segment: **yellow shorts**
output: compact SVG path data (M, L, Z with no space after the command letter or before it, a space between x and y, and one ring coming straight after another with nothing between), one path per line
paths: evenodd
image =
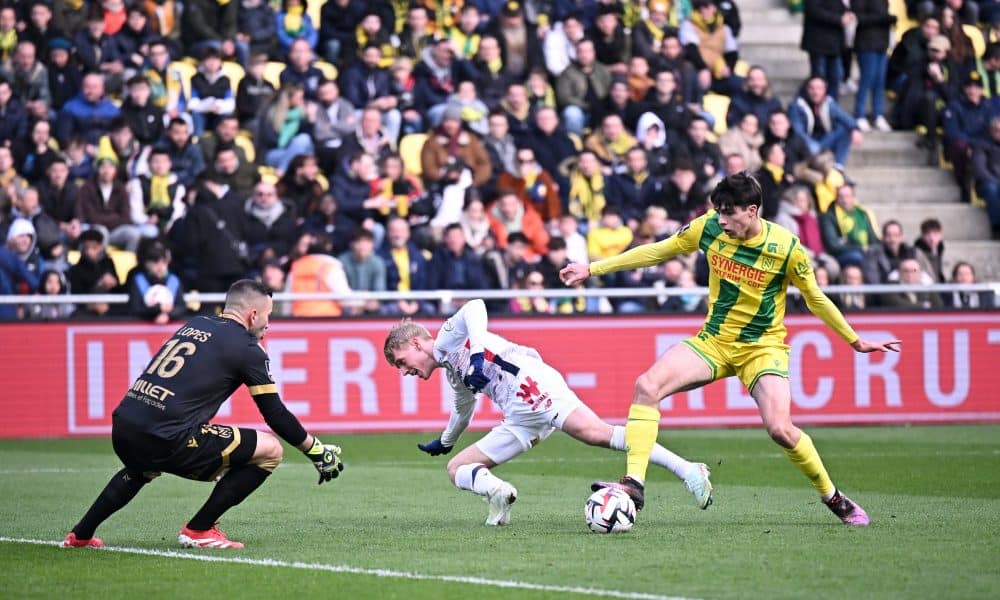
M711 367L713 380L725 378L736 374L743 384L752 392L753 386L761 375L773 374L788 378L789 346L782 344L763 344L747 342L722 342L709 335L703 337L695 336L681 342L697 353Z

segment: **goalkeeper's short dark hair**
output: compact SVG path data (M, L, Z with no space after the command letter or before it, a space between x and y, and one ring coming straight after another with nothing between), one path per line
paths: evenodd
M763 198L761 186L754 176L746 170L726 176L721 180L712 192L710 197L714 207L718 211L725 211L737 207L746 208L750 206L761 206Z

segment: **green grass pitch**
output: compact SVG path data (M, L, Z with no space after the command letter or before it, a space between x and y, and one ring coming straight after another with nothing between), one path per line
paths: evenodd
M445 475L446 457L430 458L414 447L434 435L322 436L343 446L347 469L338 481L319 487L312 467L297 451L286 451L286 462L256 494L223 517L222 529L249 547L242 551L192 551L177 547L176 532L208 496L210 485L164 476L146 488L127 508L107 521L97 534L122 552L69 549L11 539L55 542L63 538L118 466L108 440L0 441L0 597L192 597L296 597L304 593L323 598L568 598L594 596L629 598L996 598L1000 583L1000 425L809 429L836 484L866 508L874 522L867 528L844 527L819 502L808 482L793 468L761 429L661 431L660 441L685 456L711 464L716 503L704 512L696 509L680 483L666 472L651 466L646 507L630 534L603 536L590 533L583 524L582 511L592 478L618 477L624 468L624 454L583 446L560 433L496 472L520 489L511 526L497 529L482 527L487 505L473 495L453 488ZM482 434L472 433L461 441L465 445Z

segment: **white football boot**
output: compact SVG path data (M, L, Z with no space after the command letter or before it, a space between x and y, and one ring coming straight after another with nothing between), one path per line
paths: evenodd
M694 497L695 505L704 510L712 503L712 493L713 487L710 481L710 471L707 465L703 463L694 463L691 470L684 479L684 483L687 490Z
M503 482L485 498L489 505L489 515L484 525L491 526L500 526L510 524L510 519L511 505L517 500L517 490L509 483Z

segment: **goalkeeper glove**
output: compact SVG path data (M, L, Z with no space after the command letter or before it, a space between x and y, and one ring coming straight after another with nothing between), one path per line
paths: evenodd
M432 456L437 456L443 454L449 454L452 450L453 446L444 446L439 438L425 444L419 444L417 445L419 449Z
M305 452L306 456L312 461L319 474L319 484L329 481L339 476L340 472L344 469L344 465L341 460L340 455L342 451L340 447L332 444L324 444L314 437L314 442L311 448Z
M484 372L484 366L485 358L483 352L477 352L470 355L470 365L462 382L474 393L479 393L486 385L490 381Z

